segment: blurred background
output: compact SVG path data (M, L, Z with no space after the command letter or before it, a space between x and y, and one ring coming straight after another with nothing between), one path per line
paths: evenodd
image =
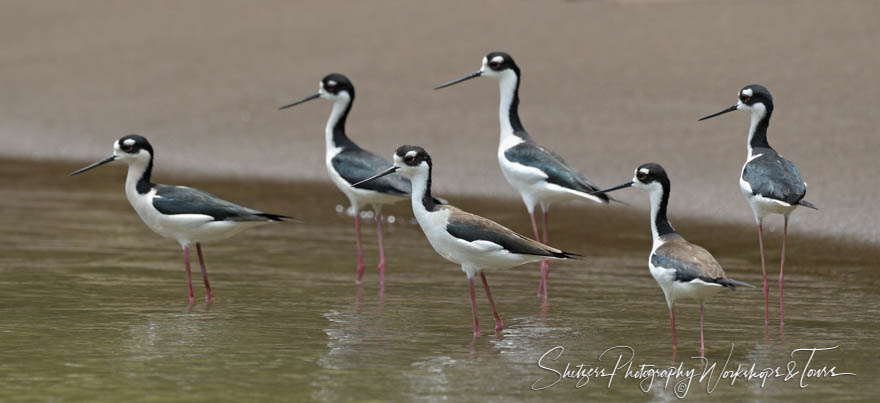
M870 202L878 199L877 163L880 86L875 85L880 58L877 50L879 3L875 1L689 1L685 0L364 2L332 1L115 1L40 2L4 0L0 11L0 158L92 161L109 153L112 141L127 133L145 134L157 149L157 181L173 183L177 173L239 178L266 177L288 180L325 180L323 127L331 106L321 101L280 112L277 107L315 92L320 78L331 71L349 75L358 90L348 134L362 146L386 156L404 142L424 146L435 158L436 191L451 195L519 197L504 180L497 165L497 83L484 78L438 92L432 87L477 69L484 54L495 49L509 52L523 70L520 113L526 128L538 142L557 151L600 186L615 185L631 177L634 167L649 160L664 164L675 186L671 215L709 218L722 222L752 223L753 217L736 184L746 154L747 116L741 112L697 124L696 118L734 104L737 91L746 84L762 83L772 91L776 105L768 140L781 154L797 163L810 187L806 198L822 209L794 213L793 231L877 242L880 221ZM642 196L631 192L619 196L640 208L647 208Z

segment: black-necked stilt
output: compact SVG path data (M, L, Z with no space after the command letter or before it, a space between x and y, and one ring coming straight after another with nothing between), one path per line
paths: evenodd
M609 203L609 198L603 194L593 194L598 188L556 153L536 143L525 130L518 115L519 98L518 93L521 77L521 71L509 54L501 52L492 52L484 57L480 69L459 79L440 85L434 89L444 88L473 78L485 76L499 80L500 94L499 121L500 125L500 139L498 151L498 160L504 176L509 183L519 191L529 213L535 239L542 239L544 243L548 243L548 216L550 205L555 201L588 200L601 203ZM542 263L542 276L537 295L546 297L547 277L550 265L545 259ZM535 207L540 204L543 214L543 240L539 235L534 213Z
M767 142L767 130L774 107L771 94L763 85L752 84L745 87L738 92L738 103L717 113L700 118L700 121L736 110L744 110L750 112L750 126L748 136L748 155L739 179L740 188L752 209L757 223L763 276L763 289L765 300L765 328L769 323L769 294L763 242L763 218L771 214L782 214L784 218L784 226L779 279L780 326L784 326L783 291L783 278L785 258L785 249L789 216L798 205L816 209L814 205L804 200L807 188L797 166L780 155Z
M165 237L177 240L183 248L190 303L194 301L189 259L190 247L195 243L206 291L206 301L213 300L213 295L209 282L201 249L201 242L227 238L245 229L275 221L294 221L289 217L266 213L234 204L218 198L212 195L189 187L155 184L151 182L154 152L150 143L141 135L129 134L114 142L114 150L112 155L100 161L71 173L72 176L114 161L121 161L129 164L125 187L126 196L134 209L146 225L155 232Z
M483 283L488 300L496 322L496 331L503 329L503 324L494 304L483 269L502 269L550 258L557 259L568 259L578 256L543 244L518 234L503 226L483 217L468 213L449 205L437 205L431 194L432 162L426 151L420 147L404 145L398 148L393 156L394 162L391 167L371 178L355 184L366 183L398 171L412 180L413 190L411 199L414 214L428 240L437 253L449 261L460 264L468 278L473 317L474 335L480 336L474 293L474 275L479 274Z
M721 288L728 287L733 290L737 286L754 287L748 284L727 278L721 266L707 250L686 240L675 232L667 218L667 206L670 194L670 181L663 167L654 163L647 163L638 167L632 180L621 185L601 191L608 192L632 186L648 190L651 204L651 226L653 242L652 249L649 259L649 267L652 275L663 290L669 310L671 323L673 348L677 350L674 303L680 298L695 298L700 304L701 354L705 355L704 342L704 301L718 292Z
M299 101L278 108L285 109L319 98L324 98L333 102L333 107L325 128L326 150L325 164L333 182L348 198L354 211L358 258L357 269L357 282L360 283L364 272L364 261L361 241L359 212L369 204L375 210L380 258L378 266L380 285L384 285L385 270L386 266L384 253L382 220L382 206L404 200L409 197L411 185L409 180L399 175L393 175L355 187L351 185L376 174L390 165L387 160L360 147L348 138L345 131L345 124L355 97L355 90L350 80L342 74L333 73L326 76L319 82L319 92Z

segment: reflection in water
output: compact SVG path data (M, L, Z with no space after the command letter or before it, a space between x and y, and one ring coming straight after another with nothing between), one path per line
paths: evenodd
M51 400L62 397L85 401L184 400L271 401L305 397L325 401L354 400L433 401L590 400L673 400L676 396L659 382L643 394L637 381L597 379L579 390L569 380L540 393L528 390L537 379L554 375L536 365L540 356L559 345L565 352L549 366L562 370L566 363L611 366L596 356L612 346L632 346L637 364L671 365L678 359L693 367L700 343L696 305L682 304L679 355L670 361L669 334L663 297L644 265L646 240L641 219L623 210L560 209L559 246L590 253L580 262L562 262L553 269L568 281L554 283L554 292L545 304L529 292L537 281L538 264L512 269L499 276L493 297L504 313L506 330L474 340L462 273L434 254L405 205L388 208L402 219L388 225L386 246L399 262L382 290L368 284L353 287L348 259L336 259L338 245L348 245L348 220L322 208L339 202L336 189L309 184L219 183L193 180L192 185L229 196L231 200L273 211L287 211L299 200L310 200L294 207L312 223L256 229L233 241L211 245L218 262L212 285L224 298L213 303L181 306L177 254L140 223L121 193L116 171L99 172L74 186L62 176L71 166L20 164L13 167L0 161L0 228L17 228L0 236L0 400ZM731 361L767 367L786 364L793 348L841 346L816 362L859 374L855 377L814 380L806 391L834 398L870 398L873 392L865 383L877 372L870 358L880 355L877 324L880 278L874 267L878 252L871 248L847 251L848 261L832 262L825 255L829 242L799 239L786 294L787 327L775 337L775 328L763 334L761 294L736 291L706 317L707 357L722 364L734 343ZM754 253L742 253L752 241L751 230L680 222L693 241L708 246L731 275L754 281ZM755 382L720 383L710 397L721 401L776 400L804 393L795 383L772 380L764 387ZM519 223L520 204L456 199L458 205L505 223ZM690 396L705 397L705 384L693 386ZM490 324L491 312L483 309L481 320ZM834 250L846 250L847 244L833 244Z

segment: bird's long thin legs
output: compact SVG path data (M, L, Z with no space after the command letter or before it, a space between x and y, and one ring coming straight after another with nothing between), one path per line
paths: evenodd
M206 302L213 300L214 296L212 291L210 285L202 252L201 248L200 243L196 243L197 254L199 261L204 283L206 290L206 294L205 298Z
M766 268L764 247L763 234L762 220L758 220L759 245L763 277L763 287L765 315L764 314L765 327L765 331L769 325L769 290L767 280L767 273Z
M677 351L676 327L675 322L675 317L674 306L669 308L671 324L672 335L672 339L673 351Z
M546 279L544 265L546 261L543 261L541 265L541 280L538 287L537 296L539 297L546 296ZM534 211L529 213L535 240L540 241L540 235L534 215Z
M189 255L189 246L184 246L183 249L184 257L186 272L186 277L189 295L189 302L192 303L194 302L194 296L191 278L190 262Z
M380 288L384 288L386 263L384 251L383 232L383 227L382 223L384 218L382 214L377 213L376 218L377 228L378 242L380 257L378 265L379 277L379 282Z
M700 353L701 351L701 356L705 356L704 332L704 306L702 302L700 304L700 334L701 348Z
M357 266L357 278L356 282L360 285L365 269L364 260L361 240L360 221L360 217L359 212L355 212L355 217L354 215L355 223L358 261Z
M479 324L478 319L475 297L474 281L473 277L469 277L469 289L470 299L472 307L473 325L474 331L473 335L475 338L480 336Z
M497 332L503 330L504 326L499 314L498 313L495 306L494 300L492 296L484 273L480 273L481 278L487 297L489 303L493 313L496 325L495 330Z
M784 229L781 254L780 272L778 281L779 287L779 299L780 321L780 328L784 327L784 318L783 295L784 272L785 258L786 241L787 237L787 231L789 218L786 214L784 217Z

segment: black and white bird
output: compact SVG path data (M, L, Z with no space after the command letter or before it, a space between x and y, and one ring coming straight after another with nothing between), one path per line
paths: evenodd
M392 175L354 187L351 185L373 176L390 165L387 160L358 146L346 136L345 124L355 98L355 90L350 80L342 74L332 73L320 80L318 92L299 101L279 107L285 109L319 98L327 99L334 103L325 128L326 151L325 162L327 170L334 184L347 196L354 212L358 259L357 268L357 283L361 282L365 269L360 230L360 211L369 205L374 209L377 226L378 242L380 257L378 267L380 285L384 285L386 264L384 252L382 223L383 219L382 207L408 198L411 191L411 185L409 180L399 175Z
M696 299L700 305L701 354L705 355L704 330L704 301L726 287L734 291L736 286L754 287L748 284L728 278L715 258L705 249L687 241L674 230L667 217L667 208L671 188L670 181L663 167L655 163L647 163L638 167L632 180L621 185L601 191L608 192L629 187L635 187L648 191L651 205L651 225L653 244L648 264L651 274L663 290L669 310L672 332L673 349L677 350L675 319L675 302L683 298Z
M545 259L573 259L577 255L554 248L520 235L505 227L481 216L471 214L449 205L438 205L431 194L432 162L427 152L421 147L405 145L397 149L393 157L394 163L390 168L362 182L367 183L398 171L411 179L413 184L411 199L414 214L427 239L437 253L453 263L460 264L468 279L473 318L474 336L478 337L480 333L475 300L474 276L479 273L496 323L496 331L503 330L503 323L497 312L483 269L504 269Z
M767 142L767 131L774 107L771 94L763 85L752 84L739 90L737 104L716 113L700 118L700 121L737 110L743 110L750 113L750 124L747 143L748 155L739 179L740 188L753 211L757 223L763 276L763 289L765 301L765 328L769 323L769 293L763 241L763 221L766 216L773 214L781 214L784 218L784 226L779 278L780 326L784 326L783 283L787 231L790 214L799 206L817 209L814 205L804 200L807 186L795 164L779 155Z
M434 89L444 88L473 78L485 76L498 80L500 91L499 120L500 124L500 141L497 155L502 172L507 181L519 192L530 216L534 237L548 243L548 213L552 203L574 200L586 200L606 204L610 201L606 195L593 193L599 189L581 173L572 167L558 154L536 143L525 130L518 114L519 98L518 94L521 78L521 71L510 55L503 52L491 52L482 59L482 64L479 70L459 79L440 85ZM546 296L549 264L545 259L541 266L542 277L538 290L538 296ZM536 205L540 205L543 213L543 240L539 235L534 213Z
M114 161L120 161L128 164L128 170L125 186L125 193L130 203L142 220L151 230L164 237L178 241L183 249L189 298L190 303L194 301L189 259L191 245L195 244L206 291L205 301L211 301L214 296L209 283L201 247L201 242L228 238L243 230L271 222L282 221L295 221L289 217L266 213L234 204L207 193L189 187L155 184L151 182L154 154L153 148L146 138L135 134L129 134L114 142L112 155L93 164L71 173L72 176Z

